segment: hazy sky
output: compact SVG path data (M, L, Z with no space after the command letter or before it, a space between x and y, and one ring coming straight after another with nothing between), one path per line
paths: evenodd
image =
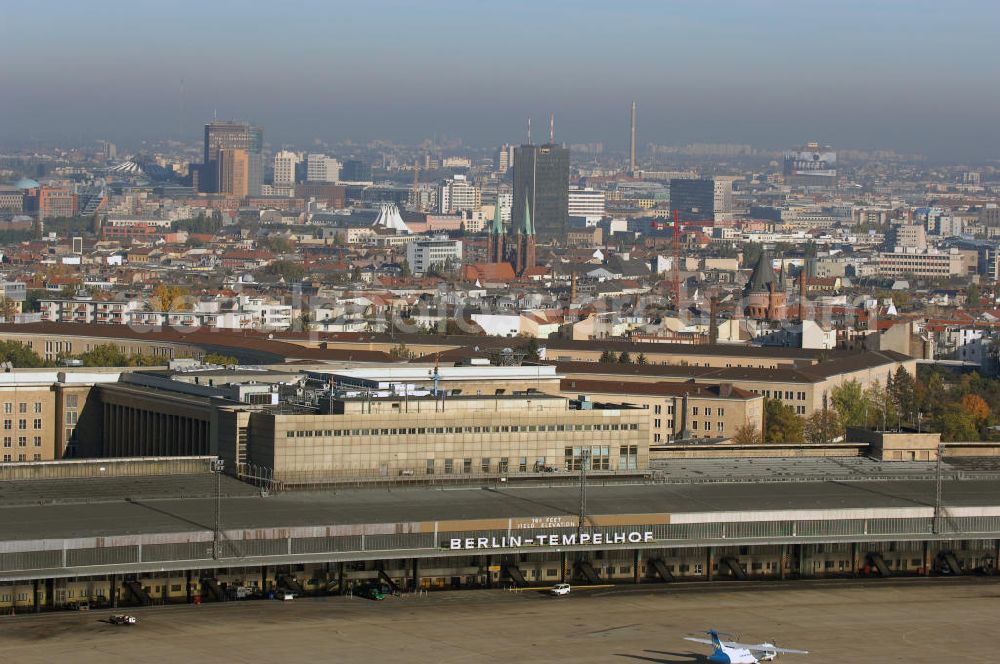
M0 141L109 139L124 142L157 137L200 138L201 125L214 115L260 122L271 146L313 140L388 138L409 141L445 134L483 145L522 140L527 116L533 116L537 138L547 132L548 112L555 111L557 141L604 142L608 149L624 149L630 99L639 101L640 143L730 142L777 148L815 139L842 147L880 147L957 159L1000 158L1000 3L995 0L719 0L493 0L353 0L198 0L36 0L3 10L0 33Z

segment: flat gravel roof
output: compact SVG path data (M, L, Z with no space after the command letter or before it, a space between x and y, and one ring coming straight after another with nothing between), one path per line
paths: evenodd
M224 484L228 496L222 499L222 522L225 529L259 528L570 515L577 515L579 493L576 487L433 488L367 489L286 493L264 497L228 478ZM770 510L919 507L934 506L935 482L923 480L896 480L707 484L673 484L590 486L587 494L588 512L595 515ZM107 485L99 502L4 505L0 510L0 540L25 540L212 530L214 522L214 500L203 481L192 490L185 489L183 477L127 479L122 482L134 491L115 494ZM1000 480L946 480L943 491L945 506L1000 506ZM115 480L102 479L94 482L115 484Z

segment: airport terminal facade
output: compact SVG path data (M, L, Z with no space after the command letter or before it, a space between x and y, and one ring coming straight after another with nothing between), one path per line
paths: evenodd
M997 480L946 481L945 491L957 499L935 516L933 482L884 482L854 487L832 482L689 486L639 484L590 488L590 508L580 522L576 487L472 487L451 491L438 488L230 497L220 501L224 527L217 533L211 528L212 498L132 498L115 502L6 506L10 526L0 543L0 609L30 611L86 604L115 606L226 600L248 592L260 594L281 590L302 594L349 593L358 585L375 581L392 590L547 586L560 581L595 584L831 577L993 573L1000 550L1000 506ZM692 511L691 506L704 504L711 490L713 505Z

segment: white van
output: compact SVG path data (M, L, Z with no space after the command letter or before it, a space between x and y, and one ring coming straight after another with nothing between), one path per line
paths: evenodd
M559 596L568 595L571 590L570 584L564 583L557 584L551 589L550 594L554 596Z

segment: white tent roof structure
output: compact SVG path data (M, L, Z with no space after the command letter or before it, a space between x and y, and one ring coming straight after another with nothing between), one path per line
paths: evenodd
M379 208L379 214L371 228L391 230L397 233L409 234L410 230L402 219L397 206L393 203L382 203Z

